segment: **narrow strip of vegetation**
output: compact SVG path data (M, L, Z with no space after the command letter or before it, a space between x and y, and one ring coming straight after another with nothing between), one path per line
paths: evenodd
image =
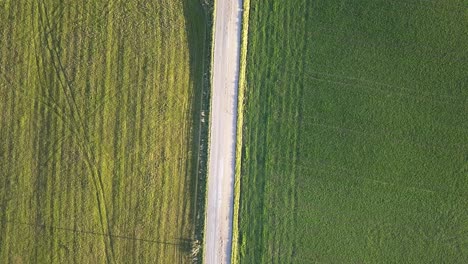
M244 113L245 102L246 78L248 38L249 28L250 0L243 0L243 12L241 34L240 63L239 76L238 98L237 129L235 165L234 194L233 222L232 227L233 231L232 240L232 254L231 259L232 263L239 263L239 214L241 195L241 179L242 175L241 171L242 161L243 135Z

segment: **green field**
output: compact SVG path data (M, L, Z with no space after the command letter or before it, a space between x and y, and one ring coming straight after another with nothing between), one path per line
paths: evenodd
M394 1L372 0L347 1L341 0L250 0L250 9L248 34L246 80L241 82L241 89L245 89L240 188L240 201L234 225L239 224L233 255L238 263L468 263L468 2L464 0L433 1L429 0Z
M205 14L197 0L136 0L56 1L52 0L22 1L0 0L0 263L174 263L189 262L195 227L196 204L195 199L197 148L199 137L198 120L201 96L205 42Z

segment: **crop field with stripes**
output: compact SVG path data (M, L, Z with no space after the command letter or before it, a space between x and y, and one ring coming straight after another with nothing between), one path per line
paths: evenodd
M198 132L197 116L203 75L202 60L205 41L204 11L198 1L180 0L136 0L56 1L52 0L22 1L0 0L0 263L174 263L189 262L194 234L196 164Z
M239 263L468 263L468 6L465 0L434 1L430 0L393 1L371 0L348 1L340 0L250 0L244 111L240 188L239 224L237 251L232 253Z

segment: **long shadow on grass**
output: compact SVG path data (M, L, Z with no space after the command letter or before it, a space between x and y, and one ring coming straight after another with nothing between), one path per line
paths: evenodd
M189 49L190 71L190 78L192 81L193 89L191 101L192 121L192 133L188 148L193 150L191 160L187 165L187 178L190 183L189 190L192 196L193 206L191 213L192 217L191 223L194 228L193 239L184 239L185 243L181 243L181 251L186 252L191 250L192 241L199 241L203 238L205 194L206 162L207 154L208 132L208 119L210 80L209 81L210 53L210 16L208 7L202 5L201 1L184 0L183 5L185 21L185 26ZM195 258L197 261L201 258Z
M173 240L172 242L168 241L163 241L151 239L135 237L124 235L107 234L91 230L83 230L49 225L42 223L31 223L19 221L6 220L2 220L0 226L3 226L7 224L13 225L28 226L35 228L39 231L43 230L44 231L52 229L67 232L71 232L80 235L86 235L106 237L111 237L115 239L122 239L143 242L155 244L160 244L167 245L176 246L180 247L183 251L191 251L191 246L192 240L188 239L178 238Z

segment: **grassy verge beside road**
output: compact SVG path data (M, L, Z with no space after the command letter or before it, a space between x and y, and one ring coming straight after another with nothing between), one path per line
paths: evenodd
M232 255L231 259L232 263L239 263L239 214L241 194L241 179L242 175L241 172L242 160L243 134L244 112L246 81L247 56L249 16L250 6L250 0L243 0L243 13L241 35L240 62L239 74L238 99L237 131L236 146L235 165L234 190L233 221L232 228L233 232L232 239Z

